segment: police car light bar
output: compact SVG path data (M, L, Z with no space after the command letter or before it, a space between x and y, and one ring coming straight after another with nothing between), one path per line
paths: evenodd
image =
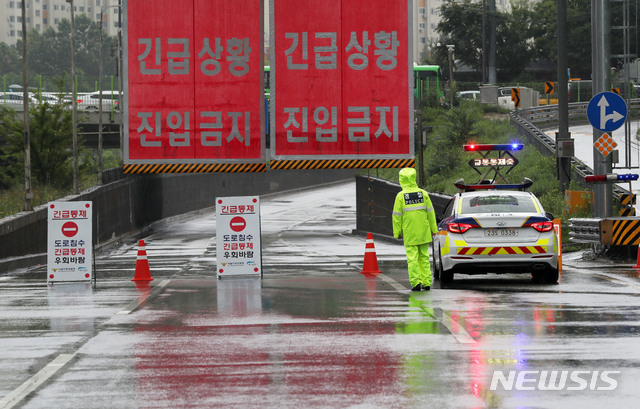
M464 150L467 151L508 151L523 150L523 144L515 143L509 144L474 144L464 145Z
M532 186L533 182L528 178L524 177L522 183L516 184L478 184L468 185L464 183L464 179L460 179L454 183L457 188L464 191L485 190L523 190L527 189Z
M606 174L602 175L591 175L585 176L585 182L596 183L619 183L631 181L638 180L639 176L638 174Z

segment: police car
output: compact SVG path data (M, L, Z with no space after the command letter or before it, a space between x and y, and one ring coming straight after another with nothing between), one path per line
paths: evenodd
M456 274L519 273L530 274L534 282L556 283L558 279L558 241L554 230L553 215L547 213L535 195L527 190L533 183L527 177L519 184L487 182L483 179L476 184L470 185L461 180L455 183L460 192L451 199L439 224L439 231L434 241L434 275L444 284L450 283ZM478 169L483 169L482 163L486 162L486 167L495 172L494 177L505 183L505 169L511 169L518 161L508 151L522 149L522 145L465 145L465 149L485 152L479 162L473 160ZM490 158L486 152L499 151L499 158Z

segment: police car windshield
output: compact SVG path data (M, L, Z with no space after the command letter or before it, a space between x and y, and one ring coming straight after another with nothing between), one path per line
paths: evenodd
M488 196L484 196L462 197L461 213L496 213L500 212L517 213L536 213L537 211L532 198L528 196L502 195L492 195Z

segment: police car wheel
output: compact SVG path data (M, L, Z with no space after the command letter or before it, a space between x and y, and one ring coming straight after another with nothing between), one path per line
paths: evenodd
M442 284L447 284L452 282L453 281L453 277L454 275L452 270L442 270L440 276L441 285Z
M434 259L434 278L435 280L439 280L440 278L442 267L442 262L440 257L438 255L438 257Z
M551 269L545 273L544 280L545 283L552 284L556 284L559 278L559 273L558 269Z
M538 271L531 273L531 279L533 283L537 284L542 282L543 280L543 273L541 272L536 272Z

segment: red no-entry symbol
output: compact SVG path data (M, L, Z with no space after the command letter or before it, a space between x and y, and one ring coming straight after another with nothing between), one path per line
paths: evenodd
M74 222L69 221L69 222L64 223L61 230L63 235L70 238L75 236L78 232L78 225Z
M230 228L235 232L240 232L244 230L246 226L246 220L242 217L238 216L231 218L230 224Z

